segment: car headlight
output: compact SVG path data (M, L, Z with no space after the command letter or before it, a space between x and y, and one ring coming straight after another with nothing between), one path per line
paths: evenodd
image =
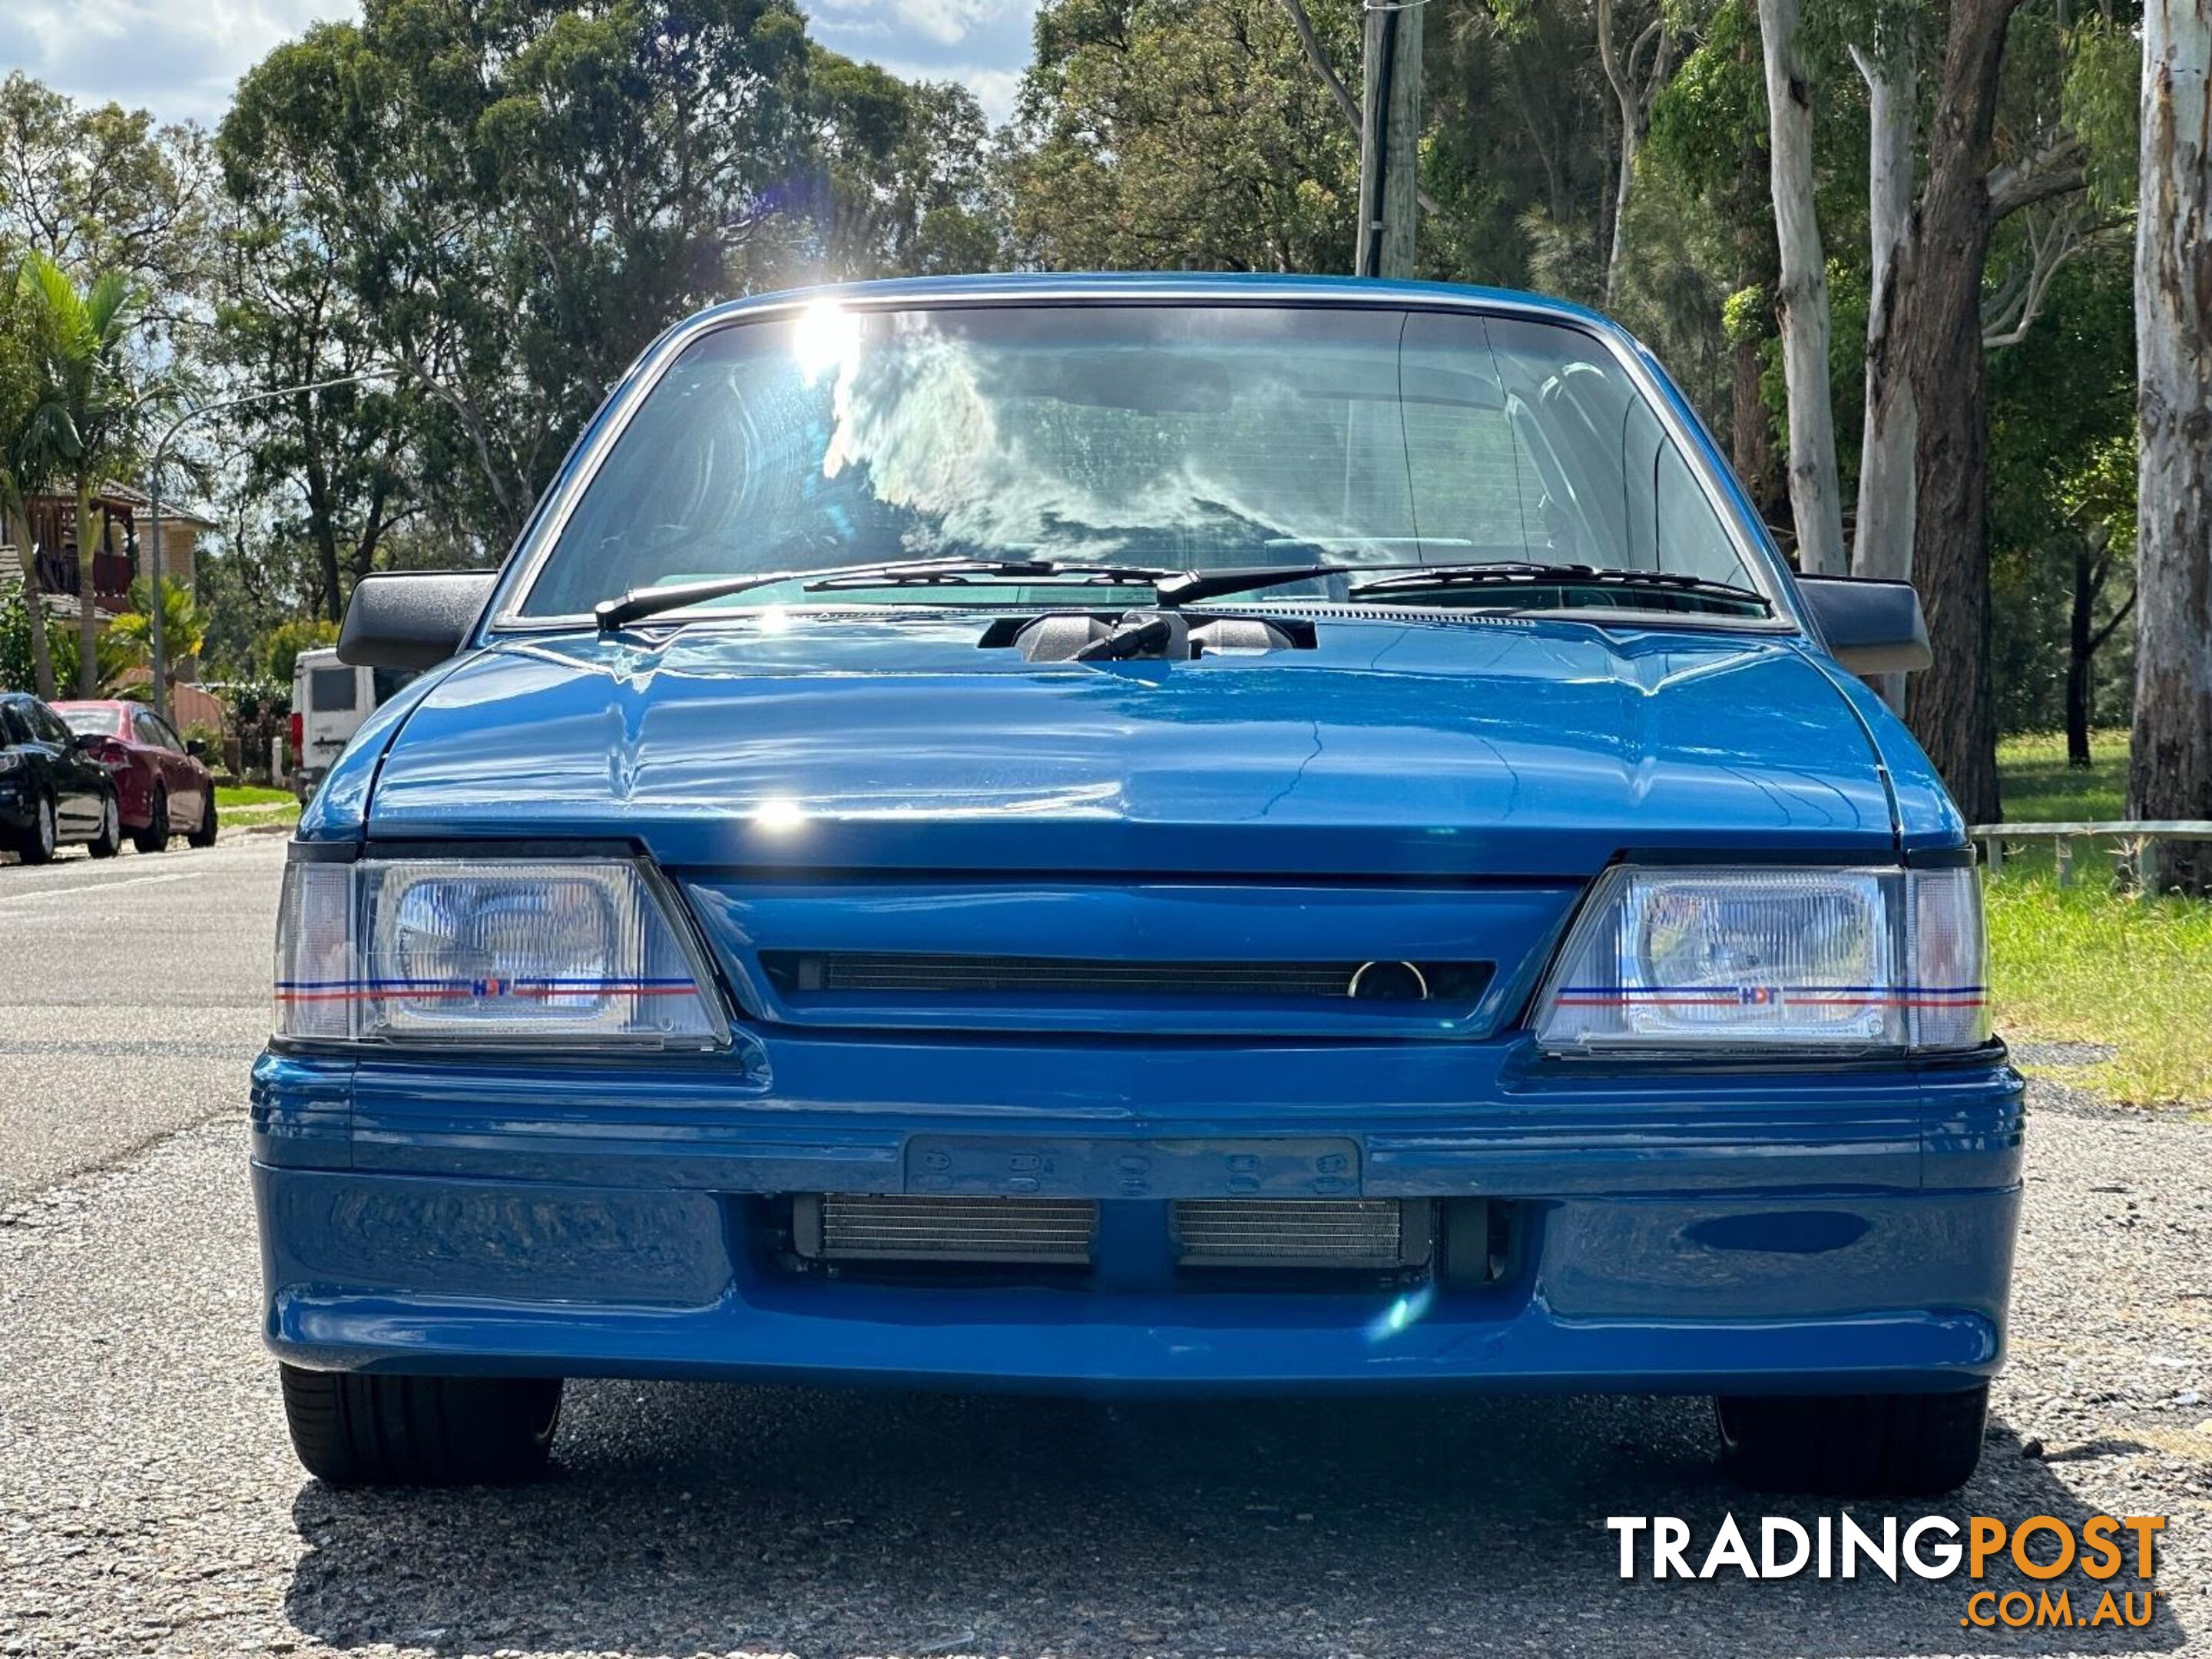
M276 975L276 1027L278 1036L319 1041L692 1048L716 1046L727 1036L706 974L652 868L639 860L543 861L410 858L343 863L294 862L287 869L279 922Z
M1603 877L1583 908L1535 1006L1539 1044L1553 1052L1936 1050L1975 1048L1990 1036L1979 873L1972 867L1928 870L1617 867Z

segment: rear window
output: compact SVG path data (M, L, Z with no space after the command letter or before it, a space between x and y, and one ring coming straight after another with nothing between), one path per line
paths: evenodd
M112 708L83 707L56 710L75 734L114 737L121 735L122 711Z
M317 668L309 672L308 698L310 707L316 711L352 710L357 705L357 678L355 670L349 666Z
M417 671L377 668L371 671L375 704L380 707L417 678Z

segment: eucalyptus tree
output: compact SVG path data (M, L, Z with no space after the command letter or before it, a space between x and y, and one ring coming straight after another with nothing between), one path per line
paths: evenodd
M1186 268L1288 271L1350 271L1358 187L1358 136L1343 115L1341 77L1317 76L1301 37L1310 32L1322 64L1358 64L1358 8L1345 0L1287 8L1269 0L1046 0L1036 15L1035 59L1024 76L1015 122L1018 147L1008 163L1016 241L1036 262L1060 268Z
M2212 221L2212 160L2205 136L2212 127L2212 15L2202 0L2147 0L2142 27L2142 130L2135 290L2141 387L2138 489L2138 614L2136 697L2130 787L2130 812L2140 818L2212 818L2212 507L2204 485L2212 471L2212 268L2209 266L2204 227ZM2187 890L2212 893L2212 842L2171 844L2165 878Z
M1780 262L1774 300L1786 368L1789 420L1788 474L1799 562L1809 574L1841 574L1848 566L1842 523L1832 402L1829 378L1830 328L1827 267L1815 205L1814 112L1811 74L1803 56L1798 0L1758 0L1770 132L1771 187Z
M336 252L337 273L373 329L376 353L422 394L419 465L467 496L467 516L493 547L511 538L605 389L666 322L744 283L750 243L777 213L795 154L807 41L792 0L615 0L586 11L559 0L454 0L432 8L403 0L366 0L359 24L324 24L272 53L246 76L218 137L228 191L248 213L268 210Z
M213 157L204 132L186 124L159 125L147 111L75 100L17 70L0 80L0 244L43 254L67 270L117 272L141 295L140 330L173 348L204 319L204 299L221 239L213 212L216 192Z

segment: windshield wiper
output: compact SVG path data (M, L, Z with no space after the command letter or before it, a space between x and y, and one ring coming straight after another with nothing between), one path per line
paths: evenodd
M1498 585L1539 586L1552 584L1665 590L1751 604L1771 614L1771 602L1751 589L1680 573L1561 563L1497 562L1454 566L1381 566L1370 562L1283 563L1178 570L1152 566L963 556L748 574L681 584L634 588L593 608L599 630L611 633L637 620L763 587L791 583L811 593L875 587L957 586L995 580L1072 586L1151 586L1157 607L1172 609L1212 599L1335 575L1378 574L1348 589L1350 599L1430 589Z
M1352 586L1348 597L1356 599L1384 593L1486 586L1545 586L1552 585L1630 589L1656 589L1756 605L1762 612L1771 614L1772 604L1765 595L1747 587L1680 572L1594 566L1585 564L1505 562L1408 568Z
M1146 567L1118 567L1066 564L1039 559L990 559L963 556L744 574L687 583L636 587L593 607L599 631L611 633L642 618L766 586L800 582L807 592L833 591L837 588L960 581L972 576L1048 580L1071 575L1099 581L1118 577L1135 586L1177 574L1175 571Z

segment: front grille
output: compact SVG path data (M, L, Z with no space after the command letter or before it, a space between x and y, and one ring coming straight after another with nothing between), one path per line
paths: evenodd
M1178 1265L1187 1267L1285 1268L1332 1267L1384 1269L1425 1264L1431 1249L1431 1206L1423 1200L1207 1199L1175 1200L1170 1213Z
M1488 963L1193 962L877 952L763 951L762 968L783 994L897 994L957 997L988 995L1277 998L1390 1004L1434 1001L1462 1010L1478 1000L1492 971Z
M976 1198L805 1194L793 1200L793 1243L799 1256L830 1261L1087 1265L1091 1261L1097 1226L1097 1204L1089 1200L1002 1197Z

